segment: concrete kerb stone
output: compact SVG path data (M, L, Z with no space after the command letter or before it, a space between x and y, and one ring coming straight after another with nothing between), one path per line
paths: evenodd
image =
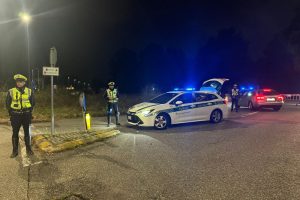
M76 148L83 145L89 144L109 138L117 135L121 132L120 131L115 129L109 129L105 130L95 130L87 132L76 132L57 134L52 135L50 134L44 134L33 136L32 141L33 145L34 145L41 151L47 153L55 153Z

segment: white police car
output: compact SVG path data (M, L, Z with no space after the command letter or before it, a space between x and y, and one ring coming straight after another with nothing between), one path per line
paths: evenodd
M148 102L141 103L134 106L129 109L127 113L127 119L129 124L134 125L149 127L154 127L158 129L166 129L169 125L174 124L203 121L210 121L214 123L218 123L222 121L222 119L227 117L228 113L228 108L226 105L226 103L222 97L215 93L210 92L192 91L172 91L163 94L153 99Z

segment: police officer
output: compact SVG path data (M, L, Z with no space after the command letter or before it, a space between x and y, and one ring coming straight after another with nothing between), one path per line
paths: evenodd
M118 104L119 94L116 88L115 89L115 84L114 82L110 82L109 84L108 82L108 88L105 92L104 96L107 101L107 116L108 124L107 126L109 127L111 123L111 118L113 109L116 117L116 125L120 125L119 120L120 113L119 112Z
M7 95L6 102L6 106L9 113L12 127L13 131L12 138L13 151L10 157L13 158L18 155L19 133L20 127L23 126L24 134L24 138L26 147L26 151L28 155L33 155L31 147L31 142L30 138L29 127L31 123L32 115L32 111L35 104L34 96L31 89L30 89L25 86L27 79L26 77L20 74L14 75L14 79L16 82L16 87L9 90Z
M232 103L231 108L231 112L235 109L236 112L238 112L238 108L239 92L238 85L236 84L235 83L231 92Z

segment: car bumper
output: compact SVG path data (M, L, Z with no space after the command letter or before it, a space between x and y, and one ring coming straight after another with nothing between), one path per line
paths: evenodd
M223 115L223 119L227 119L229 117L229 113L230 107L228 107L227 105L223 107L222 110Z
M127 120L128 124L136 126L147 127L153 127L154 125L154 118L156 117L152 116L154 115L146 117L141 114L137 114L128 112L127 115Z
M274 107L277 106L275 107L283 106L284 103L282 102L256 102L255 105L257 107Z

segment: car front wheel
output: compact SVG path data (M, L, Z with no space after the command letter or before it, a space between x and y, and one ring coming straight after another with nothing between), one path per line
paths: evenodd
M154 127L157 129L162 130L167 128L168 127L170 122L168 121L170 121L168 116L165 114L160 114L155 118L154 123Z

